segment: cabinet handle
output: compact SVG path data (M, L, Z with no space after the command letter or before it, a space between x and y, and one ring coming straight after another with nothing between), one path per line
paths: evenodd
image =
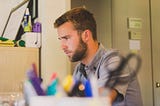
M159 88L160 87L160 83L158 82L156 82L156 88Z

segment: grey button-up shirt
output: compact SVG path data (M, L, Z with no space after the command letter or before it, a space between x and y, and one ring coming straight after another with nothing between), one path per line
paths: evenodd
M90 78L91 74L95 74L95 75L97 78L98 87L104 87L106 82L109 78L109 73L112 69L113 71L119 63L120 61L120 59L118 55L111 55L114 53L118 53L118 51L113 49L107 50L100 44L97 52L92 60L89 64L85 66L85 68L88 78ZM131 80L127 82L129 83L123 84L116 84L118 85L114 86L114 90L115 88L119 94L119 95L117 98L117 102L116 100L114 104L113 102L113 106L142 106L141 94L140 91L139 84L136 77ZM82 74L79 70L80 66L78 63L74 71L73 76L76 80L85 81L87 80ZM122 77L127 75L125 72L124 73L122 76ZM117 77L116 75L115 77ZM122 101L119 101L120 100Z

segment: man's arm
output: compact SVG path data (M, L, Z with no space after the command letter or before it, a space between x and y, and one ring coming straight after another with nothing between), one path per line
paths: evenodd
M114 101L115 101L118 95L117 91L114 89L110 89L109 91L105 88L101 87L103 88L99 88L99 94L105 96L109 97L111 105Z

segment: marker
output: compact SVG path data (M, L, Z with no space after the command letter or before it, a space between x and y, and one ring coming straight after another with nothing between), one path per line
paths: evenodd
M47 88L47 95L55 95L57 92L58 80L56 79L55 78Z
M33 86L38 95L46 95L41 86L41 82L39 78L38 78L33 70L29 70L27 73L27 75Z
M91 80L87 80L84 82L85 90L84 89L86 97L93 97L91 84L90 81Z
M63 87L64 89L67 93L70 92L73 87L74 83L73 77L70 75L69 75L64 79L63 83Z

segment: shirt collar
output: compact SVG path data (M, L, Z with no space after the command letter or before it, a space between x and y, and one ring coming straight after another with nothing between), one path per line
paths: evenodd
M88 65L86 65L85 69L88 70L96 70L96 69L98 65L99 61L103 55L106 51L106 50L101 43L100 45L99 43L99 47L94 57Z

